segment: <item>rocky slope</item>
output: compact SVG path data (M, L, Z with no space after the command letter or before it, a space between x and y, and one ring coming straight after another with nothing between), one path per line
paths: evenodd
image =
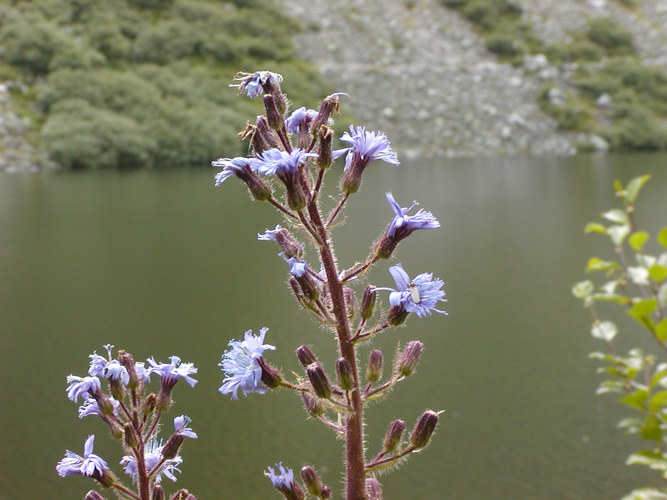
M436 155L463 156L509 154L570 154L575 151L574 143L583 138L559 131L554 121L540 110L536 102L538 88L544 81L567 82L571 68L552 68L543 57L530 57L522 69L498 63L468 22L457 12L444 8L435 0L281 0L286 13L298 20L304 29L294 38L303 57L318 64L326 79L338 89L350 95L348 105L359 119L369 127L385 131L396 147L409 155ZM661 0L641 0L640 8L632 11L608 0L520 0L525 14L545 41L566 41L571 33L592 18L611 15L627 26L635 36L639 52L649 63L667 64L667 5ZM584 138L604 149L605 144L593 138Z

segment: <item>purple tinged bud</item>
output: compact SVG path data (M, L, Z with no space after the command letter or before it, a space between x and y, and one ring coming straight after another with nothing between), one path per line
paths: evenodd
M196 500L195 496L189 493L190 492L186 489L180 489L180 490L173 494L170 498L170 500Z
M414 371L420 358L423 348L423 344L419 341L410 341L405 347L397 361L397 373L405 377L410 376Z
M216 167L222 167L221 171L215 175L215 185L220 186L228 177L235 176L242 180L247 186L252 196L259 201L264 201L271 197L272 192L270 187L254 173L254 163L250 159L242 157L234 158L221 158L211 163Z
M92 490L88 492L84 498L84 500L107 500L96 491Z
M376 295L375 287L368 285L365 290L362 299L361 304L360 315L364 320L368 320L373 314L376 301Z
M288 259L293 257L300 258L303 252L303 247L288 230L283 228L278 224L273 231L268 229L262 234L258 234L258 240L263 241L274 241L280 246L283 256Z
M127 422L123 425L124 439L125 445L130 448L134 448L138 443L138 438L131 422Z
M253 138L253 145L257 154L260 154L269 149L278 148L278 142L266 119L263 115L259 115L257 118L255 135ZM257 141L261 141L262 150L258 150L254 140L257 135Z
M119 440L124 438L124 428L120 423L115 420L105 418L105 421L109 424L111 434L114 438Z
M321 480L316 472L312 466L306 464L301 470L301 476L307 489L309 493L319 498L322 498L321 495L324 486Z
M377 382L380 378L382 374L383 360L383 353L379 350L376 349L370 352L368 365L366 373L366 377L369 382L373 383Z
M439 419L438 413L431 410L428 410L423 413L413 431L410 441L413 446L417 449L425 447L428 443L434 431Z
M367 498L367 500L383 500L382 491L381 485L378 480L374 477L370 477L365 480L365 487Z
M144 400L141 405L141 410L143 415L146 416L150 415L155 409L157 405L157 395L154 393L150 393Z
M354 386L354 377L352 367L350 363L347 359L340 357L336 362L336 369L338 377L340 387L345 391L351 390Z
M355 311L356 299L353 289L345 287L343 290L345 304L348 318L353 318Z
M332 146L333 130L326 126L322 126L318 132L319 144L318 149L317 164L321 169L325 169L329 167L333 161L332 150Z
M277 131L283 129L283 118L281 114L278 109L274 95L270 94L266 94L263 98L264 104L266 111L266 117L270 128Z
M385 435L383 443L383 451L386 453L390 453L396 450L401 441L402 436L406 426L405 422L397 418L390 426Z
M321 403L306 392L301 392L302 400L304 404L304 407L309 415L316 417L324 413L324 409Z
M165 500L165 492L161 485L158 484L153 487L151 499L154 500Z
M102 415L109 416L115 413L115 406L113 401L105 394L100 391L93 395L93 399L97 402L97 405Z
M339 105L340 101L338 92L328 96L327 96L322 102L315 118L313 119L310 130L312 135L315 136L319 133L321 126L327 125L333 112L337 112L339 109Z
M122 401L125 393L125 389L122 381L118 378L110 378L109 381L111 393L114 398L118 401Z
M281 386L283 381L282 376L280 371L266 363L262 357L257 359L257 363L261 368L262 371L261 376L261 380L267 387L272 388L277 388Z
M308 272L308 266L306 262L298 259L295 256L287 260L290 267L290 272L296 279L306 299L314 302L319 296L319 292L317 285L312 277Z
M331 385L322 367L319 363L312 363L306 368L306 372L315 393L319 398L328 399L331 397L332 389Z
M402 306L394 306L390 308L387 317L387 321L390 325L394 326L398 326L405 322L409 314Z
M184 440L185 435L178 433L174 433L163 447L161 453L163 458L167 460L174 459L178 454L178 452Z
M131 354L121 349L118 354L118 358L121 365L126 369L129 376L129 380L127 384L127 387L132 390L136 389L139 384L139 380L136 373L135 364Z
M296 351L297 358L306 369L310 364L317 363L318 361L315 355L309 347L305 345L301 345Z
M332 492L331 488L326 485L324 485L320 493L319 498L323 500L329 499L331 496Z
M306 298L297 280L294 276L291 276L288 283L298 303L303 307L308 308L309 306L309 302Z

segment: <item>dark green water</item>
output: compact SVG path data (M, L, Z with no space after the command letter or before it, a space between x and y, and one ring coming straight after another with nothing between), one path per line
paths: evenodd
M331 368L335 342L296 307L284 284L287 269L274 245L256 241L256 234L281 221L267 206L250 200L234 179L215 190L209 169L199 171L54 173L0 176L0 499L79 499L92 484L82 477L60 479L53 468L67 448L80 453L87 435L96 433L96 450L117 470L120 455L101 423L92 417L79 421L76 405L65 398L65 377L70 373L85 375L89 354L110 342L140 358L177 355L199 367L198 386L176 385L173 415L188 414L201 439L186 443L179 486L188 488L203 499L278 499L261 471L279 460L296 470L305 462L314 464L335 491L341 486L341 444L320 424L306 419L297 397L285 391L231 401L217 392L222 377L216 365L229 340L251 328L270 327L267 341L279 347L266 358L289 373L299 367L293 352L301 343L309 343ZM401 245L393 262L401 262L409 273L432 272L446 281L448 317L410 318L407 327L387 333L375 343L390 358L397 340L421 339L427 346L417 374L400 385L385 402L368 408L368 448L374 452L389 421L402 417L410 426L426 407L445 411L433 444L398 471L382 477L386 499L615 499L655 478L639 468L624 466L625 457L639 446L635 437L623 435L614 425L627 412L611 399L593 395L599 380L586 354L600 347L589 335L589 317L570 293L571 284L582 279L585 262L593 253L610 257L601 236L584 236L583 225L614 204L612 180L654 174L638 202L639 223L654 231L666 222L667 155L635 155L560 159L491 159L369 166L362 190L349 204L347 224L335 232L337 255L344 265L361 258L392 215L383 193L390 190L404 206L415 199L441 219L443 229L415 234ZM383 262L371 275L374 285L393 285Z

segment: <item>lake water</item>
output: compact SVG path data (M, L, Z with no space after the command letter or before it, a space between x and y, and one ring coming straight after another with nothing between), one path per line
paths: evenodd
M279 347L266 358L288 373L299 368L293 351L308 342L331 369L335 341L295 306L285 284L287 268L273 244L255 241L257 234L281 221L268 205L250 201L234 178L214 189L211 169L193 171L45 173L0 176L0 499L79 498L94 485L84 477L58 478L54 468L67 448L80 454L87 435L97 434L95 449L120 475L120 454L101 422L92 417L79 421L76 406L65 398L66 375L86 373L89 354L108 343L132 352L138 360L152 356L164 361L173 353L199 367L197 387L177 384L172 415L188 414L200 438L186 443L179 483L203 499L278 499L262 471L279 460L295 469L312 462L335 492L341 490L341 443L319 423L306 419L298 398L285 390L231 401L217 393L222 378L217 364L229 340L268 325L267 342ZM361 257L393 215L383 195L390 190L404 207L414 198L441 219L442 229L415 233L399 246L392 263L401 262L409 273L432 272L446 282L448 317L408 318L407 327L385 333L375 344L390 360L396 343L420 338L426 346L417 374L399 385L387 400L368 409L368 454L376 450L389 421L402 417L410 427L424 409L445 410L433 443L399 470L381 477L387 499L613 499L658 479L641 468L624 466L625 457L642 443L616 429L617 420L630 413L609 397L594 396L599 379L588 353L602 347L589 336L589 315L570 294L572 284L584 278L585 263L592 254L611 258L610 249L601 235L583 235L583 225L616 204L611 183L646 173L654 175L638 201L639 224L654 232L667 222L667 155L637 155L600 157L446 160L391 166L379 163L368 168L362 189L349 203L347 223L334 232L338 261L349 265ZM369 276L375 285L392 286L384 261Z

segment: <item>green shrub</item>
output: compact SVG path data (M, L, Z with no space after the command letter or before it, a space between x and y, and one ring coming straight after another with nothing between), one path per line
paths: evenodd
M617 118L616 123L611 127L603 129L600 133L610 144L614 150L646 150L651 151L665 149L667 145L667 129L662 122L647 110L640 106L634 105L632 106L616 106L615 111Z
M567 44L561 43L548 45L545 49L545 54L550 61L555 63L589 61L598 61L602 56L602 51L598 45L587 39L577 39Z
M63 37L56 26L47 22L37 22L33 23L27 22L23 17L18 17L12 22L5 24L0 32L1 57L7 63L15 65L30 74L39 75L48 73L52 58L63 44Z
M175 20L171 20L157 25L140 33L134 41L131 51L132 59L138 62L151 62L162 64L172 60L188 57L195 53L195 40L192 35L191 27L187 24Z
M635 53L634 47L631 34L619 23L614 18L598 18L591 20L588 24L586 35L589 40L597 44L605 50L608 55L630 55Z
M68 99L57 104L49 116L42 130L42 147L49 158L64 167L75 169L114 168L132 168L151 166L151 152L155 150L155 143L143 133L139 125L135 120L110 111L93 108L85 101L78 99Z
M109 22L91 25L88 34L88 39L91 46L106 57L107 61L117 63L127 59L130 51L130 42L128 38L124 36L118 24Z
M500 33L491 35L486 40L486 46L489 51L503 58L510 59L514 59L520 56L523 56L526 51L520 42L514 37L507 34Z
M468 2L470 0L439 0L440 4L441 4L446 7L451 8L459 8L465 6Z

